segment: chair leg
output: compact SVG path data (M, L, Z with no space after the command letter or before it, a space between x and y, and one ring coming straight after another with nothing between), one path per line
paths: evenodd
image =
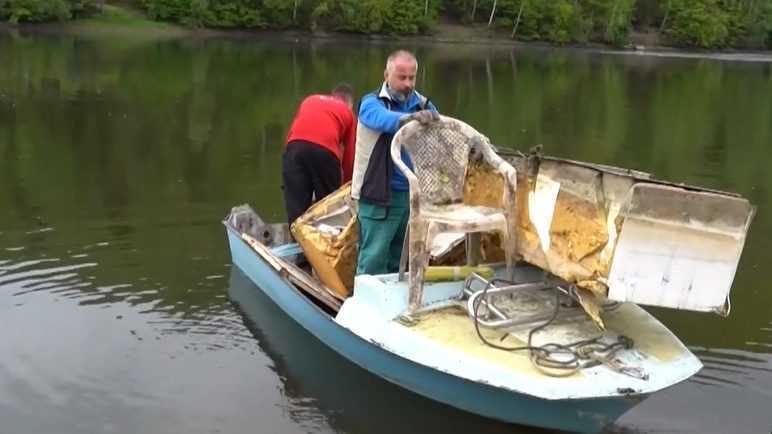
M481 238L482 233L478 232L471 233L467 233L466 238L466 257L467 265L471 266L475 266L479 265L480 260Z
M407 258L409 257L410 249L409 243L410 235L410 228L408 227L404 238L402 250L400 258L399 268L398 273L398 281L405 281L405 272L407 268Z
M428 258L429 250L427 246L429 231L429 225L421 220L416 221L411 221L409 231L410 244L409 249L410 253L409 258L409 275L408 279L409 295L409 312L414 312L421 306L425 269L428 264Z
M500 232L502 239L502 244L504 248L506 264L507 279L514 282L514 258L516 254L516 247L515 238L509 234L509 230L501 230Z

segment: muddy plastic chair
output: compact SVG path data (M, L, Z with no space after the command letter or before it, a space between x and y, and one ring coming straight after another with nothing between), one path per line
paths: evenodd
M416 121L409 122L396 133L391 144L391 156L396 166L407 178L410 188L410 215L408 227L407 251L402 252L407 258L410 312L414 312L420 307L423 287L424 273L429 263L431 243L436 235L449 232L462 233L499 232L503 241L508 277L513 278L513 260L516 248L516 198L517 178L515 168L497 155L487 138L466 123L441 115L439 120L423 125ZM464 205L463 198L466 172L472 150L505 179L503 208ZM400 148L405 148L410 156L414 167L412 171L400 158ZM404 267L401 263L400 275L402 279Z

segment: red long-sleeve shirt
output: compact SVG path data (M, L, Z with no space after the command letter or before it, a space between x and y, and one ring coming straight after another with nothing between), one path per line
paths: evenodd
M353 170L354 150L356 135L356 120L350 108L344 101L329 95L311 95L303 100L287 134L286 143L296 140L301 140L313 143L323 147L332 152L341 163L344 183L351 179Z

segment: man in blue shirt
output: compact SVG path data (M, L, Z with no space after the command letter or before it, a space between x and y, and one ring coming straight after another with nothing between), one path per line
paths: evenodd
M398 50L388 57L382 86L378 90L363 97L360 106L358 119L356 149L352 181L352 196L359 204L360 243L357 270L357 274L383 274L397 272L409 216L409 187L407 179L394 165L390 155L391 140L401 125L411 120L427 123L439 118L436 107L414 89L418 65L415 56L408 51ZM403 149L401 155L403 161L412 168L412 163L407 152Z

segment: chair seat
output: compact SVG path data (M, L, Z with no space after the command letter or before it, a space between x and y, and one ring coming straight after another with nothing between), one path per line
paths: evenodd
M429 220L453 224L458 223L483 222L505 217L504 213L502 209L482 206L473 206L462 204L452 204L448 205L424 205L421 209L421 218Z
M421 207L421 218L431 222L441 223L450 229L437 233L429 242L428 249L431 257L436 258L441 256L463 241L469 229L489 230L495 227L506 227L506 218L502 209L482 206L472 206L461 204L452 204L440 206L434 205ZM461 230L453 231L454 227Z

